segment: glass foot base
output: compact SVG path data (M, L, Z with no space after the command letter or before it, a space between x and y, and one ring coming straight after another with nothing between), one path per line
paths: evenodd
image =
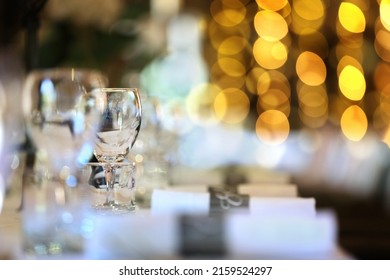
M122 214L131 213L135 212L136 208L135 204L122 204L115 202L108 202L101 204L93 205L93 207L98 214L104 214L102 215L109 214Z

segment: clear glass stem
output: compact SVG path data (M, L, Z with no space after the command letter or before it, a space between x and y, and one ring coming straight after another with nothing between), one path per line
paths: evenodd
M104 204L107 206L113 205L115 204L114 187L115 181L115 177L116 169L114 165L110 164L106 164L104 167L105 174L106 188L106 200Z

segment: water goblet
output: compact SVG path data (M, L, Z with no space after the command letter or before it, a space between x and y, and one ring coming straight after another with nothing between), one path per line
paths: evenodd
M80 247L80 236L76 236L78 226L77 221L82 219L82 190L79 186L76 171L89 162L93 154L95 134L99 126L100 117L96 107L96 101L93 90L107 85L107 78L101 72L90 69L58 68L31 71L26 78L23 91L23 109L25 117L27 133L36 148L36 158L34 166L34 176L36 187L26 188L24 196L23 213L23 224L26 237L26 250L34 254L45 255L61 254L65 251L77 251ZM73 230L76 234L70 234Z
M137 88L102 88L96 90L96 102L101 118L101 125L96 137L94 153L98 163L94 165L99 165L103 168L106 187L106 193L104 202L94 205L95 210L105 213L127 213L135 210L135 203L134 198L130 199L127 203L119 201L115 198L116 178L116 173L118 169L122 172L132 167L131 163L126 163L126 159L139 133L141 122L141 102L139 93ZM134 172L131 172L129 181L133 183L127 184L130 189L134 188Z

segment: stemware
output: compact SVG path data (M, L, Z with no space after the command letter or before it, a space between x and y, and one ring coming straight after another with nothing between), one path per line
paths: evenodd
M102 88L96 90L97 107L100 113L101 119L101 125L96 137L94 153L99 165L103 167L106 186L106 194L104 202L94 205L96 210L109 211L115 213L132 212L135 208L135 201L131 199L126 203L122 203L115 198L115 188L116 172L119 166L123 172L124 166L128 166L126 159L139 133L141 122L141 102L139 93L137 88ZM130 184L130 188L135 187Z
M82 204L78 178L76 171L81 169L93 157L94 140L100 121L100 117L96 107L94 89L107 86L108 81L104 74L96 70L88 69L56 68L52 69L35 70L29 73L26 79L23 90L23 107L26 123L27 134L36 149L34 168L34 178L38 188L28 188L24 190L23 209L24 216L23 224L29 238L38 240L27 240L32 251L40 248L38 254L54 254L68 249L65 240L51 240L65 237L67 229L60 232L53 232L60 228L73 227L72 223L81 215L76 209Z
M94 134L95 134L99 124L99 119L95 104L96 100L93 94L93 90L107 84L107 78L101 73L95 70L66 68L59 68L55 69L37 70L32 72L27 76L24 88L23 106L26 119L26 123L28 135L32 140L37 149L38 154L49 161L49 166L54 173L58 173L65 166L72 168L80 167L88 162L92 155Z

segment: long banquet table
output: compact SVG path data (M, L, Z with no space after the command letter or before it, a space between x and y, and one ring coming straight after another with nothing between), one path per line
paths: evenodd
M209 216L207 210L203 211L205 203L196 211L185 211L196 209L202 204L198 198L207 196L205 186L178 186L153 191L152 202L148 207L138 207L134 213L110 216L93 215L89 216L94 226L92 234L86 239L82 250L75 253L51 255L28 255L23 252L22 213L17 209L21 198L16 194L7 196L0 218L0 259L178 259L197 258L208 259L212 258L227 259L351 259L352 257L339 246L337 240L337 218L332 211L318 211L315 207L315 199L305 199L298 197L293 184L281 184L276 198L265 184L261 184L260 193L258 187L256 196L259 206L250 215L243 213L225 215L221 227L221 219ZM206 231L219 230L219 238L202 235L188 234L188 227L183 227L183 221L202 224L198 229ZM253 185L242 186L242 190L253 189ZM283 199L289 202L286 207ZM313 206L314 211L306 210ZM296 204L300 200L302 205ZM170 207L163 207L169 203ZM278 203L284 207L278 207Z

